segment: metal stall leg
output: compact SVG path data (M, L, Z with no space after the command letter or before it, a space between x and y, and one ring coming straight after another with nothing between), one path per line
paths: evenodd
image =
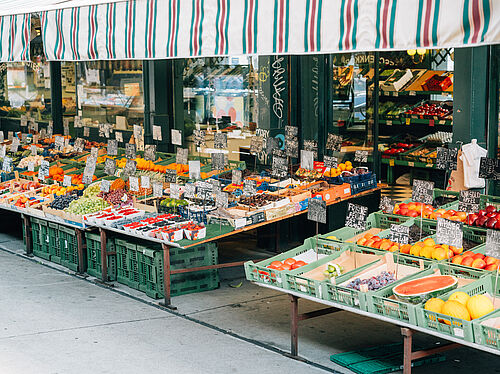
M26 250L25 254L28 256L32 257L33 256L32 235L31 229L30 220L29 216L22 214L24 229L25 234Z
M75 229L77 240L78 265L78 273L83 274L86 270L87 266L86 259L86 248L84 245L83 238L83 234L82 230L78 229Z
M291 319L291 356L297 356L298 354L298 302L299 298L293 295L289 295L291 304L291 311L290 315Z
M404 345L403 352L404 350L403 363L403 374L411 374L412 352L412 340L413 332L411 329L405 328L401 328L401 333L403 336L403 341Z
M178 309L171 304L171 285L170 280L171 276L170 255L170 248L166 244L162 244L164 267L163 281L164 283L164 301L159 304L173 310Z
M108 281L107 268L107 234L105 230L101 228L99 229L100 233L101 255L101 270L102 268L101 275L101 280L104 284Z

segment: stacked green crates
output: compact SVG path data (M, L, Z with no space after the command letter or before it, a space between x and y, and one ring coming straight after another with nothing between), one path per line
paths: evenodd
M47 260L50 260L49 246L44 243L48 240L47 231L47 222L36 218L31 218L32 241L33 245L33 253L34 255Z
M47 238L46 243L48 246L48 251L50 254L50 260L58 264L61 264L61 248L59 238L60 225L51 222L47 222Z
M61 265L62 265L74 271L78 271L78 249L77 238L76 234L75 229L63 226L59 226L59 242L61 258Z
M87 273L90 275L100 279L102 278L101 249L101 240L100 235L86 232L87 262ZM117 274L117 259L116 254L108 254L107 259L107 281L115 281ZM114 240L107 238L106 248L107 252L115 252L115 245Z

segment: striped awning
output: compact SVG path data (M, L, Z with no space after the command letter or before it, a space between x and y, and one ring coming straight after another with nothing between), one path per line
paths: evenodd
M46 56L50 60L158 59L184 57L255 54L265 55L276 54L330 53L355 51L400 50L423 48L445 48L500 43L500 1L496 0L126 0L59 0L37 1L42 5L36 5L34 0L3 0L9 4L18 4L17 9L24 9L22 5L30 1L32 12L41 12L42 34ZM26 59L29 41L21 37L24 33L21 24L29 24L29 16L11 16L4 12L2 3L1 60Z
M20 15L13 15L0 17L0 61L29 61L30 42L31 18L29 14L22 14Z

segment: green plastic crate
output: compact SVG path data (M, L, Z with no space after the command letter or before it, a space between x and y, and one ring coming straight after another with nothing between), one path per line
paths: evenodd
M492 327L483 325L480 323L487 321L488 319L500 317L500 309L497 310L482 317L472 321L475 342L482 345L499 350L500 350L500 327Z
M77 271L79 263L78 258L78 252L77 237L75 229L63 226L59 226L59 243L61 254L61 265L62 265L74 271Z
M47 228L48 232L48 243L50 256L50 260L60 265L62 261L61 252L61 247L59 239L59 235L60 227L59 225L51 222L48 222Z
M138 284L130 284L130 273L129 264L127 260L129 251L136 251L137 244L131 243L125 240L115 238L115 246L117 261L117 280L118 282L129 286L133 288L138 289Z
M439 313L429 311L424 309L423 305L420 305L417 309L417 315L418 325L422 327L437 331L443 334L449 335L470 342L474 342L474 335L473 322L449 316ZM449 292L439 297L443 300L447 300L448 298L453 292L460 291L466 292L469 296L486 293L500 297L500 291L497 284L497 288L494 293L495 278L492 276L485 276L472 283ZM449 321L450 325L438 321L440 320Z
M101 239L99 234L94 234L86 231L87 263L87 273L92 276L101 279L102 275L101 252ZM108 281L115 281L117 272L117 259L116 254L108 254L107 259L107 273ZM107 238L106 248L107 252L115 252L115 245L114 240Z
M481 195L480 198L480 209L484 209L489 205L493 205L498 211L500 208L500 196L485 195Z
M47 222L36 218L31 218L32 241L33 247L33 255L37 256L46 260L50 260L50 256L49 249L48 245L45 244L45 240L48 239L47 232Z

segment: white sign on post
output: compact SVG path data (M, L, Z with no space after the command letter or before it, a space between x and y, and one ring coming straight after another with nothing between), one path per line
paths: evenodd
M155 197L159 197L163 196L163 183L159 182L153 182L152 184L153 196Z
M196 180L201 179L201 168L200 161L198 160L188 161L189 171L189 177L190 179L194 179Z
M141 184L141 188L142 187L146 189L150 188L150 177L148 176L141 176L141 181L140 179Z
M314 153L313 151L301 150L300 159L300 167L304 169L311 170L314 168Z
M182 132L179 130L175 129L171 129L171 142L173 145L177 145L181 146L182 144Z
M133 176L129 176L129 180L130 190L135 192L139 191L139 180L138 178Z
M162 141L162 137L161 126L159 126L153 125L152 128L153 136L153 140Z
M63 180L63 185L64 187L68 187L71 186L72 182L72 177L69 175L64 175Z

